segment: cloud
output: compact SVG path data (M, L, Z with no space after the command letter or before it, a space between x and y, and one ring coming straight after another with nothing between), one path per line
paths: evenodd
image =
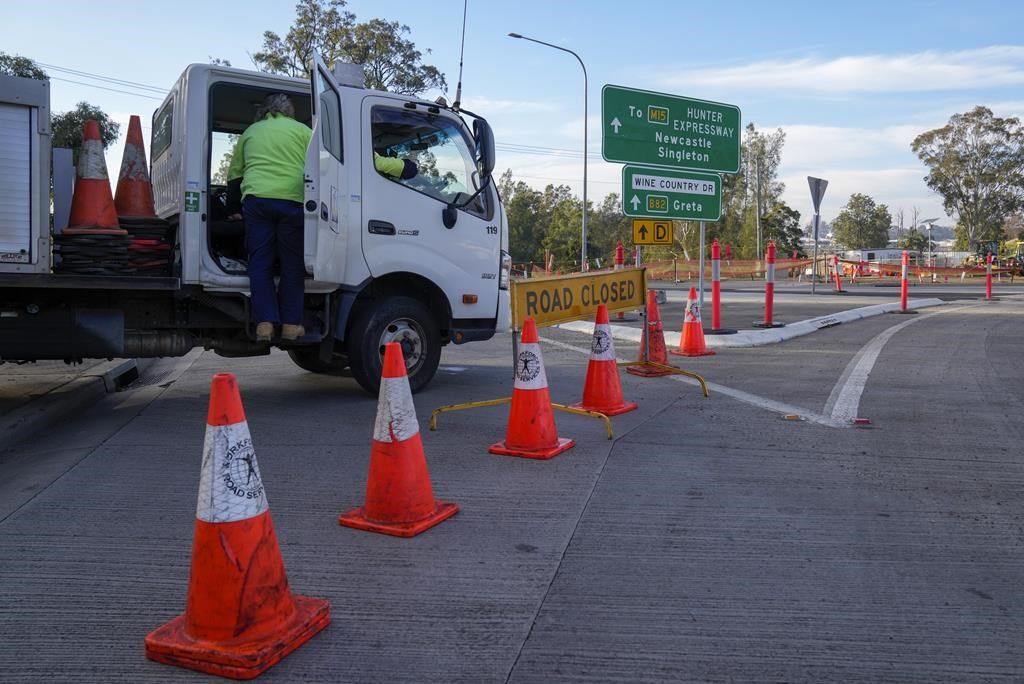
M894 155L909 155L909 159L914 159L910 146L913 139L928 128L917 125L898 125L873 129L869 128L799 125L780 126L786 135L782 161L786 167L800 169L842 165L848 162L861 162L873 159L892 159Z
M827 179L829 183L822 203L821 214L823 220L831 221L848 201L850 196L855 193L866 194L879 203L887 205L895 221L897 211L902 207L908 214L913 207L918 207L924 216L940 216L943 224L949 223L940 197L925 186L923 179L925 172L922 168L909 168L863 169L835 169L823 168L812 175ZM802 213L802 221L814 216L806 174L784 173L780 179L787 185L782 200Z
M823 59L810 57L792 60L769 60L733 67L677 70L679 75L662 77L659 86L669 89L684 87L702 87L737 92L747 90L770 90L831 95L864 92L912 92L943 91L1024 85L1024 46L1006 45L951 52L930 51L892 55L876 54Z

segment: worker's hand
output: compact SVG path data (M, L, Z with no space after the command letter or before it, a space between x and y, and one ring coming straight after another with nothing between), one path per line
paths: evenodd
M228 216L228 220L235 221L240 220L244 219L243 218L242 214L236 213Z
M418 168L414 162L408 159L404 160L404 166L400 178L403 180L409 180L416 176L418 172Z

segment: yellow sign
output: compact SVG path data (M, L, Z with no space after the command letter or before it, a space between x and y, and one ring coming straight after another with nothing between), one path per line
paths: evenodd
M512 280L512 312L513 328L520 330L525 318L532 317L539 327L592 317L600 304L605 304L610 312L638 309L645 305L645 268L627 268L623 270Z
M658 220L646 218L644 219L633 219L633 244L658 244L671 245L673 242L673 231L672 222L667 220Z

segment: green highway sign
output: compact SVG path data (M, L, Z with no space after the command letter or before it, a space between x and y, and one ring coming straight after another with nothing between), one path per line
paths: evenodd
M622 208L624 215L632 217L645 217L684 220L717 221L721 215L721 178L716 174L632 166L623 166Z
M602 92L602 156L607 161L673 168L684 168L732 174L739 171L742 128L739 108L731 105L609 85L604 85Z

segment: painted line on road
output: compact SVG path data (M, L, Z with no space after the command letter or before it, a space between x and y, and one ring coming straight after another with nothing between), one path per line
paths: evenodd
M849 422L858 417L859 403L870 375L884 346L895 334L912 324L939 314L957 312L980 305L971 305L940 311L909 319L884 331L869 341L864 347L860 349L847 366L834 387L824 407L824 413L830 415L833 420Z
M832 417L812 412L805 408L784 403L711 382L706 382L709 391L724 395L747 404L784 415L799 415L803 420L832 428L844 428L851 427L850 423L841 422ZM541 336L541 342L589 356L592 351L588 348L580 347ZM694 386L699 386L698 381L685 376L671 375L666 377L671 380ZM625 362L625 359L617 358L618 363Z

